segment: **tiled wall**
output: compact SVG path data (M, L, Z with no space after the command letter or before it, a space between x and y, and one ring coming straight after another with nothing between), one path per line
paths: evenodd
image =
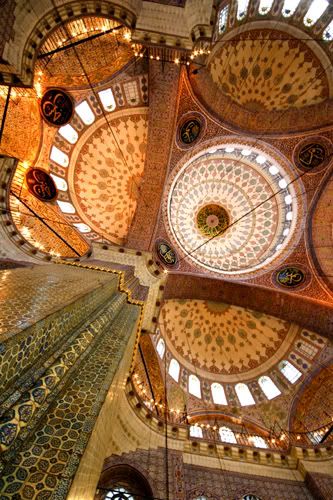
M140 450L119 456L113 455L106 460L99 485L100 488L107 487L112 476L112 467L118 464L126 464L135 468L147 479L153 491L154 496L160 498L166 498L166 459L168 463L170 499L177 500L191 500L203 495L209 500L232 500L241 498L246 494L253 494L265 500L310 500L314 499L304 483L297 481L284 480L226 471L222 464L220 469L215 469L188 464L183 462L182 453L164 449L150 450L152 451ZM96 494L96 499L101 497Z

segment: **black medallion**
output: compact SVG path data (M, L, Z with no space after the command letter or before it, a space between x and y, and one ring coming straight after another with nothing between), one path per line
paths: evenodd
M325 161L326 157L326 153L325 149L323 145L318 143L311 143L302 147L298 154L298 162L304 169L311 170L319 166Z
M177 255L176 253L167 241L161 240L163 241L158 241L156 244L156 250L159 258L162 263L168 267L173 267L177 265L178 261Z
M73 100L70 95L61 89L53 88L46 91L41 100L40 107L42 116L47 123L58 127L66 125L71 119L74 111L74 104Z
M58 192L54 182L51 176L45 171L41 169L37 168L32 168L27 171L25 178L27 184L28 190L31 194L37 198L42 201L49 202L55 200L57 197Z
M284 287L290 288L294 288L302 284L305 280L305 276L304 272L300 269L296 267L287 267L280 270L276 272L276 279L277 283Z
M185 144L190 144L194 142L198 137L200 133L201 129L201 124L199 120L195 118L188 120L184 122L180 129L180 137L181 141Z

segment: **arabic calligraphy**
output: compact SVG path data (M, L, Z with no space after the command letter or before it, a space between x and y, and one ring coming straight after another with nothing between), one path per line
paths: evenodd
M277 277L276 275L277 282L281 285L285 287L296 287L303 283L305 280L305 275L301 269L294 267L287 267L277 272Z
M74 108L73 101L71 97L67 93L60 89L54 89L49 89L43 96L41 102L41 112L43 117L46 122L52 125L58 126L62 126L68 123L71 119L73 114Z
M176 265L178 261L176 253L173 249L168 243L164 241L159 241L156 245L157 252L160 259L164 264L170 267L172 267Z
M48 173L41 169L37 168L32 168L27 171L25 178L27 184L28 190L31 194L37 198L42 201L49 202L55 200L57 197L57 189L54 182L52 178Z
M200 133L201 129L201 125L198 119L190 119L185 122L181 127L180 131L180 135L181 139L184 144L190 144L194 142L198 137Z
M325 153L325 149L322 144L314 143L310 143L303 147L300 151L298 157L299 163L306 169L313 169L317 167L324 162L326 154Z

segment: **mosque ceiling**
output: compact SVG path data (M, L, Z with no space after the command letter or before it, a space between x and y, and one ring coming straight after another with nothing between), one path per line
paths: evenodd
M114 116L106 124L104 119L100 119L93 128L86 133L77 145L77 151L73 151L74 160L68 171L69 184L72 189L71 197L74 204L83 221L89 225L99 235L109 240L120 244L124 242L135 211L144 168L147 140L147 112L144 108L134 111L129 110L118 117Z
M238 104L248 110L256 112L284 110L293 107L302 107L320 103L332 96L332 81L329 81L328 72L310 47L304 42L291 38L289 34L272 30L258 30L238 34L234 39L229 39L224 43L217 45L211 56L207 66L213 82L217 85L218 89Z
M325 367L324 365L322 370L317 370L317 374L313 378L311 382L304 389L295 403L291 418L292 418L291 427L296 431L306 431L309 429L316 429L325 423L330 424L331 420L331 409L333 405L333 375L332 377L333 364Z
M36 63L34 89L14 90L9 105L0 152L44 169L57 178L59 206L45 208L41 202L32 200L33 209L44 218L56 217L53 228L66 238L81 245L80 255L86 254L91 242L120 245L139 253L148 251L156 276L165 268L170 271L163 305L160 317L154 316L154 325L158 323L172 354L179 358L187 370L196 369L209 380L220 377L247 377L251 372L264 373L287 353L298 331L294 317L302 313L301 326L329 336L332 322L332 291L321 275L331 276L331 188L328 182L333 140L332 76L327 68L327 52L282 30L264 28L243 29L225 40L221 39L195 62L189 57L188 64L180 65L178 59L160 60L170 52L149 45L137 55L128 36L129 28L116 29L120 23L95 16L86 16L53 29L41 45ZM72 136L41 121L38 99L49 86L63 87L71 95L76 109L69 123ZM72 257L47 236L40 221L34 224L12 199L12 216L21 235L62 256ZM284 423L288 417L287 405L296 391L289 388L278 402L257 401ZM162 373L156 369L156 354L148 341L142 340L142 350L154 367L149 369L162 398ZM174 266L167 268L156 253L160 241L176 256ZM184 388L173 386L172 398L181 405L184 400ZM0 117L4 114L6 92L0 88ZM259 415L257 408L241 409L236 404L239 414ZM112 104L104 105L101 96L104 90L112 94ZM157 3L185 7L185 1L171 0ZM83 103L90 117L80 115L77 108ZM246 284L247 288L233 288L231 282ZM314 311L320 311L320 318L311 317ZM313 225L307 218L313 211ZM295 287L287 285L293 279Z
M75 88L89 85L99 84L109 79L123 68L133 57L133 51L128 39L129 31L118 22L100 17L87 17L66 23L53 31L40 48L35 70L36 75L42 71L44 85L58 87Z
M172 350L184 363L187 367L194 366L202 373L213 376L215 380L219 379L219 375L237 375L244 374L256 368L266 366L268 360L278 353L283 343L283 349L287 349L297 330L285 321L261 313L222 303L199 301L192 301L168 300L161 309L160 328Z
M7 113L7 120L3 132L0 148L0 153L31 163L35 161L41 142L42 122L39 110L38 102L34 89L12 89L11 94L11 98ZM8 88L4 86L0 88L0 118L2 118L5 108L7 94ZM16 140L19 136L20 140Z

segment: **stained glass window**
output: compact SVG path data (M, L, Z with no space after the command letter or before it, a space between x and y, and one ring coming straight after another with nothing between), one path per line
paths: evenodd
M259 8L259 12L261 15L265 15L266 14L270 11L274 0L260 0Z
M280 363L279 368L282 373L292 384L296 382L301 376L302 375L300 371L293 365L288 361L284 360Z
M75 213L75 209L73 205L71 203L62 201L57 201L57 203L59 207L63 213L73 214Z
M307 435L311 442L315 445L320 443L321 439L324 434L324 431L311 431L313 432L308 432Z
M318 350L317 348L313 346L308 343L303 341L300 341L296 343L296 347L298 351L306 356L311 359L317 354Z
M134 500L134 497L124 488L120 487L111 490L106 493L105 499L120 500Z
M89 125L93 123L95 120L95 116L87 101L83 101L83 102L76 106L75 110L85 125Z
M326 41L331 41L333 38L333 21L330 22L330 23L324 31L323 34L323 39Z
M50 175L54 181L56 186L58 190L62 191L66 191L68 190L68 186L66 180L52 173Z
M191 374L189 377L188 387L189 393L199 398L201 398L201 393L200 380L195 375Z
M109 112L113 111L116 107L116 103L113 94L112 90L110 88L101 91L98 93L102 104L105 110Z
M314 25L321 16L324 13L327 8L329 4L327 0L313 0L313 1L304 17L303 21L306 26L310 26Z
M267 376L263 376L259 378L258 382L262 390L268 399L270 400L281 394L281 392L275 384L271 379L271 378Z
M172 359L170 363L168 372L171 377L177 382L178 382L180 370L180 366L178 362L174 359Z
M232 443L237 444L237 441L234 432L229 428L224 426L219 428L219 433L221 441L229 443Z
M69 163L69 160L68 155L55 146L52 146L50 157L50 159L59 165L63 167L67 167Z
M228 14L229 10L229 6L228 5L222 9L219 14L219 32L220 34L224 32L226 30L227 26Z
M59 134L69 142L69 143L74 144L77 142L78 138L78 134L76 130L69 124L66 125L59 128Z
M203 438L202 428L200 426L194 425L192 426L190 426L190 436L192 437L199 438Z
M285 0L284 3L282 10L282 15L285 17L289 17L293 15L298 6L300 2L300 0Z
M243 406L247 406L255 404L255 402L249 389L247 385L243 383L240 383L235 386L235 390L241 405Z
M216 405L217 404L227 405L227 402L224 390L221 384L217 383L213 383L211 386L212 395L213 401Z
M238 20L242 20L246 16L249 2L249 0L238 0L237 17Z
M163 339L161 338L160 338L157 345L157 351L161 359L163 358L165 350L165 343Z
M266 442L262 437L258 436L253 436L250 438L254 446L258 448L268 448L268 446Z
M89 226L87 224L83 223L75 223L74 226L82 233L86 233L91 232L91 230Z

